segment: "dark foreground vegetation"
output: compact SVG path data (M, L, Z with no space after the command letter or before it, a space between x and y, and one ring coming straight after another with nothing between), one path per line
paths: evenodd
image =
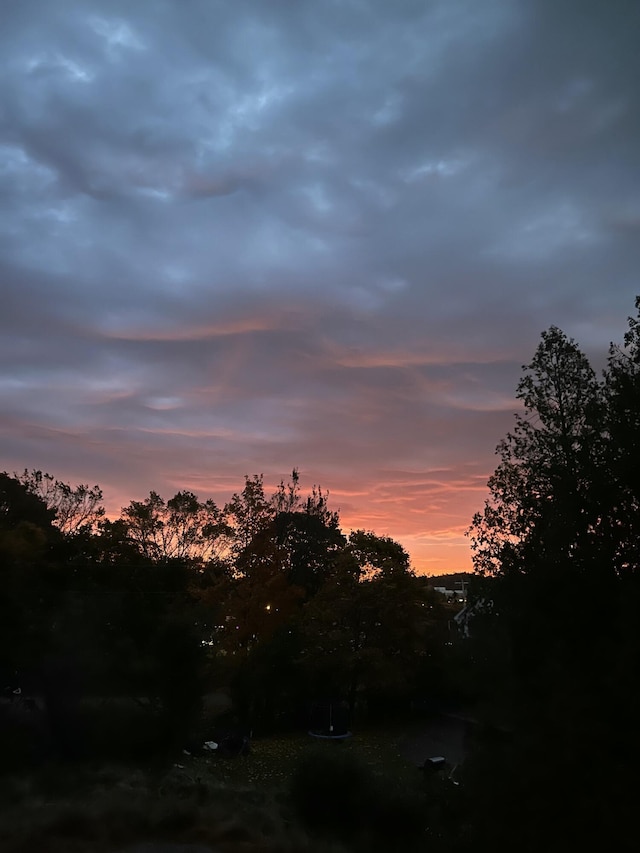
M624 345L612 345L605 374L599 379L578 346L555 327L546 332L517 389L522 406L513 430L498 446L499 464L489 483L490 498L470 528L476 569L465 610L441 597L426 578L415 576L400 544L362 529L345 535L321 488L302 498L296 472L268 498L260 476L250 477L223 508L183 490L167 501L155 493L126 506L117 521L105 519L99 487L72 487L38 471L0 475L0 788L3 804L0 833L2 850L115 850L148 840L190 841L217 850L567 850L588 844L623 850L635 844L635 798L639 740L640 604L640 323L631 318ZM427 731L435 715L473 708L462 766L424 775L400 743L414 727ZM306 729L325 735L353 732L344 742L311 738Z

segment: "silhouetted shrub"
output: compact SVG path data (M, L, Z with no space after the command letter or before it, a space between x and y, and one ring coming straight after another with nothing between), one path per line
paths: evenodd
M369 823L377 798L375 779L371 770L354 755L339 745L331 743L304 756L294 772L291 783L292 804L301 821L315 834L347 840L352 838Z

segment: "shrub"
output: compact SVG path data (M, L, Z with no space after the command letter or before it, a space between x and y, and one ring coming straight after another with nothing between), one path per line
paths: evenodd
M317 835L349 840L358 834L370 821L377 797L375 779L370 769L352 753L341 746L331 743L308 753L303 757L292 775L291 786L291 799L295 812L307 828Z

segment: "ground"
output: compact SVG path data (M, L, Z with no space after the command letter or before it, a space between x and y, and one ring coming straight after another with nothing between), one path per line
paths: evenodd
M6 853L28 853L36 849L43 853L112 853L123 849L130 853L161 853L163 847L139 846L148 842L201 844L201 850L236 850L241 842L250 851L255 836L275 842L274 850L296 849L295 830L286 795L291 774L298 761L312 750L319 748L353 753L389 784L389 792L419 790L422 774L417 770L430 755L444 755L452 767L462 759L464 721L441 717L406 724L358 729L346 742L318 742L304 733L253 740L249 755L227 760L211 755L177 755L174 765L163 770L112 766L50 767L39 773L2 779L0 795L0 848ZM165 847L167 853L176 853L180 848Z

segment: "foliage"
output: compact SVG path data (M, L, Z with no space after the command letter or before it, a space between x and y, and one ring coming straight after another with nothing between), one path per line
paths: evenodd
M427 655L436 650L436 613L438 605L430 586L410 571L406 554L401 547L387 538L359 531L350 537L349 546L342 553L333 576L304 607L301 618L302 646L299 663L300 672L312 695L347 697L353 710L358 696L368 696L371 700L393 697L396 704L415 690L417 678Z
M228 531L221 512L213 500L201 502L193 492L180 491L167 502L152 490L145 501L133 501L121 511L130 538L145 557L154 560L189 560L200 565L220 554Z
M55 516L55 511L48 506L44 500L18 479L3 472L0 475L0 530L6 531L14 530L21 524L30 524L45 530L49 529Z
M292 779L291 795L296 812L314 834L324 834L344 840L350 840L366 823L375 807L375 779L370 769L352 753L341 750L331 743L328 748L321 748L303 757Z
M306 512L283 512L277 513L269 523L259 531L246 548L239 554L235 564L236 573L251 582L259 576L264 578L282 574L288 585L301 588L306 596L314 595L333 573L336 554L346 545L344 537L336 526L326 524L320 516Z
M638 450L640 439L640 296L636 300L637 318L629 318L629 328L624 339L624 346L611 344L605 379L605 391L607 399L607 415L605 425L610 440L608 461L611 474L608 498L613 511L608 521L608 530L617 574L631 576L640 572L640 555L638 549L640 538L640 457Z
M56 479L51 475L35 469L31 471L25 469L19 480L31 493L39 497L54 514L54 523L65 534L73 534L94 530L105 515L105 510L102 504L103 494L98 484L91 487L83 483L75 487Z
M262 476L246 477L244 489L221 509L185 490L166 500L153 490L145 501L132 501L115 521L102 517L99 488L72 487L38 471L1 479L0 551L4 557L5 582L0 595L2 612L0 664L41 695L51 751L65 757L134 750L136 737L145 750L160 742L174 752L197 726L202 691L225 684L231 689L238 714L257 730L304 724L307 702L334 692L354 703L358 697L408 696L436 645L426 586L412 574L407 553L391 539L359 530L347 537L341 532L338 515L328 508L328 494L315 485L308 497L301 496L296 469L287 485L282 481L271 498L265 496ZM140 738L141 710L148 714L147 732Z
M341 841L357 849L368 850L409 849L424 836L426 828L424 819L425 807L424 798L416 792L397 791L396 780L374 774L373 769L356 753L331 743L304 754L295 769L290 782L290 795L295 812L312 835Z
M377 536L374 532L358 529L349 535L350 548L359 569L359 576L361 580L368 580L381 575L386 576L395 575L399 576L410 573L410 565L409 556L402 546L389 537L385 536Z
M47 642L46 619L54 606L57 595L51 569L51 550L57 539L57 532L52 525L53 513L42 500L17 479L2 472L0 481L0 670L11 673L36 664Z
M273 504L265 497L263 475L254 475L253 477L245 476L245 484L241 493L234 493L231 499L224 507L224 516L232 532L231 548L234 556L246 548L263 527L273 518L274 512Z
M519 384L516 396L524 404L524 413L516 415L516 427L499 443L497 451L501 461L488 483L490 494L483 513L476 514L472 526L475 569L482 574L496 575L547 570L562 563L565 569L576 566L597 538L600 505L598 492L604 459L602 429L604 406L602 388L587 360L572 339L568 339L559 329L554 327L544 333L536 353Z
M477 748L469 769L468 784L474 804L469 815L475 834L472 846L491 841L498 850L517 844L525 849L558 849L596 839L609 845L635 831L627 794L638 757L634 718L640 709L632 675L640 663L640 642L629 611L640 599L638 564L638 514L640 494L636 453L640 436L639 324L632 318L624 347L611 345L605 376L600 381L576 343L554 327L542 335L541 342L517 389L525 410L516 416L516 428L498 445L499 465L489 481L490 496L483 511L475 516L471 530L476 572L485 579L475 594L475 604L484 604L483 617L472 621L471 655L482 656L493 672L502 708L492 708L492 716L509 709L511 740L496 750ZM549 824L556 828L552 845L547 837ZM549 816L548 822L539 823L542 808ZM582 822L586 808L592 822ZM487 640L501 638L500 648Z

